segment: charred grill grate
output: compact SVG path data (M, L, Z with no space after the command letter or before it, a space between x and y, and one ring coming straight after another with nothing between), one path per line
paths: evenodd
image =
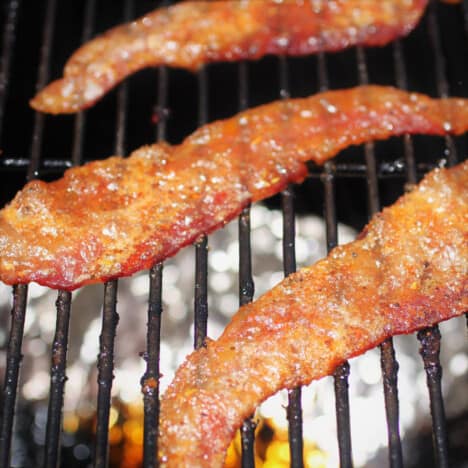
M129 83L125 83L99 106L103 109L79 114L66 122L71 142L70 157L60 158L49 152L47 145L61 130L50 117L29 111L25 133L30 135L29 150L17 149L14 139L5 137L11 129L8 119L17 125L22 116L15 118L14 107L22 91L17 89L21 76L18 60L32 59L37 88L42 87L51 77L51 66L58 70L65 57L52 61L52 52L58 41L67 41L59 22L59 15L75 15L61 10L56 0L37 1L43 8L42 23L26 38L35 12L25 1L9 0L4 7L0 84L0 135L4 152L0 162L0 175L7 188L4 203L28 179L60 174L65 168L94 158L93 149L88 156L88 141L97 141L90 128L100 119L113 118L113 150L118 154L126 154L131 101ZM350 160L340 157L320 168L311 165L310 177L322 192L328 250L338 243L337 222L340 201L337 197L337 183L347 179L364 180L369 216L379 210L384 201L379 191L381 182L405 179L407 185L415 184L421 175L439 162L424 156L428 146L418 146L411 137L403 136L398 156L389 161L379 162L377 145L368 144L350 155ZM263 66L276 68L277 98L303 93L302 88L297 92L291 76L291 70L314 71L305 81L316 84L306 86L308 94L336 86L336 57L320 54L308 59L266 59L260 64L239 63L228 68L237 73L238 96L236 105L224 112L228 115L254 105L253 77ZM157 264L149 272L146 369L141 381L144 406L144 467L156 467L156 439L159 408L158 386L162 307L162 283L163 265ZM102 324L98 362L98 391L94 467L108 466L108 438L114 354L114 338L118 330L117 293L118 281L111 281L104 286ZM433 95L467 94L467 81L449 80L447 61L453 61L453 53L461 63L466 57L465 38L457 31L452 42L458 49L447 56L447 45L441 41L438 9L447 25L457 17L462 29L468 10L461 6L443 6L432 3L415 35L427 42L429 60L434 64L424 72L434 75ZM57 320L52 352L44 466L55 467L59 462L62 412L72 294L59 290L57 298ZM18 392L18 383L28 286L15 286L4 382L0 439L0 466L9 466L15 403ZM437 467L447 467L449 460L441 386L441 368L438 356L441 338L437 327L418 332L430 396ZM412 50L411 61L425 61L414 55L413 39L405 39L376 52L357 48L338 55L356 68L347 68L345 86L371 82L369 67L380 54L390 59L394 74L384 79L402 88L417 89L419 77L409 79L405 43ZM390 467L404 466L400 437L396 361L391 339L380 345L388 430ZM135 1L112 2L87 0L82 11L81 42L118 21L125 21L154 7L154 2L146 1L137 6ZM203 346L207 331L208 299L207 274L208 241L205 237L196 244L196 266L194 296L194 347ZM352 467L352 458L348 387L349 364L345 363L335 371L336 411L341 467ZM246 207L239 218L239 304L245 304L253 299L253 289L250 237L250 210ZM158 121L152 137L162 140L169 138L167 108L172 106L171 82L174 72L161 68L146 75L155 78L154 107ZM291 465L296 468L304 467L301 404L301 389L289 391L288 417ZM284 275L296 270L294 238L295 189L290 187L282 193ZM211 67L200 70L196 78L197 100L198 114L190 124L192 128L217 118L210 113ZM254 467L253 441L254 421L246 420L242 428L243 467ZM452 165L457 161L457 146L464 148L464 140L446 137L444 154L447 164ZM103 11L121 15L108 24L100 25ZM32 55L36 49L32 35L35 31L41 38L37 64ZM460 66L452 75L466 77L467 69ZM134 147L149 142L140 136ZM333 72L329 71L329 61L334 61ZM74 48L69 45L63 53L67 54ZM12 173L15 181L6 183ZM223 87L218 81L213 86Z

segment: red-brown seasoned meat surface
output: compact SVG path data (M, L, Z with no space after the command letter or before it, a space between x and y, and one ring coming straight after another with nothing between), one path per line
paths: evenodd
M429 134L464 133L468 128L468 99L435 99L389 87L365 86L347 90L326 92L307 98L280 101L243 112L232 118L205 125L177 146L159 144L141 148L126 159L116 157L69 169L61 179L51 183L31 181L0 214L0 280L9 284L35 282L51 287L71 290L83 285L132 274L174 254L180 249L231 220L250 202L260 200L279 192L290 182L300 182L307 176L306 161L325 162L347 146L409 132Z
M208 341L207 347L193 352L179 369L174 380L163 397L161 405L159 454L162 468L222 468L226 450L236 430L261 402L279 390L305 384L332 373L335 367L347 359L362 353L394 335L408 333L468 311L468 161L452 169L434 170L411 192L373 218L357 241L336 248L323 260L288 277L256 301L240 308L218 341Z
M256 59L268 54L304 55L320 51L336 51L355 45L380 46L410 32L417 23L427 5L427 0L316 0L312 1L296 0L235 0L209 1L188 1L166 8L159 9L127 24L116 27L85 44L73 54L64 69L64 77L52 83L31 100L31 105L37 110L50 113L67 113L76 112L90 106L124 78L138 70L151 66L164 65L195 69L205 63L220 61L233 61L241 59Z

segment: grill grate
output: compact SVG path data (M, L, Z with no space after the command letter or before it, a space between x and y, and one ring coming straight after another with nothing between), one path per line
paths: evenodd
M337 220L338 216L337 181L356 179L365 180L367 187L368 216L378 211L382 203L378 184L384 180L405 177L408 187L416 183L420 175L437 164L422 157L413 138L407 135L402 138L403 163L398 157L390 162L378 162L376 145L371 143L364 146L364 154L348 161L340 157L320 168L311 165L310 178L322 180L327 249L333 248L338 243ZM159 403L158 385L162 311L162 284L163 264L157 264L150 270L148 307L146 369L141 379L144 407L144 445L143 462L145 467L156 467L156 440ZM24 180L59 172L84 161L86 134L89 127L88 113L79 113L73 119L70 158L57 158L51 153L43 154L45 128L50 122L46 116L35 112L31 127L31 139L28 157L14 156L15 151L8 151L0 161L0 175L6 179L11 170L20 172L22 180L13 189L19 189ZM98 383L97 418L94 467L108 466L108 438L114 356L114 343L119 317L117 310L118 281L110 281L104 287L102 323L98 361ZM67 353L72 294L59 290L57 298L57 322L53 341L50 374L51 381L43 466L56 467L59 460L63 398L66 375ZM9 466L11 441L26 313L28 287L21 285L13 288L13 301L3 394L0 434L0 466ZM448 467L448 445L441 385L442 370L439 359L440 335L438 326L418 332L429 390L437 467ZM25 21L29 8L18 0L11 0L5 5L0 78L0 138L5 136L5 120L12 114L8 112L8 99L13 87L15 44L18 40L18 17ZM400 435L397 378L398 365L391 339L381 345L381 358L388 430L390 467L402 467L403 463ZM440 35L437 8L456 8L460 18L468 19L468 9L460 7L442 7L432 3L417 34L422 35L425 28L432 55L436 91L439 96L449 96L451 83L447 76L447 59ZM203 346L207 331L208 303L208 239L204 236L195 246L194 347ZM349 364L345 363L335 371L336 414L341 467L353 467L352 456L348 386ZM250 208L245 208L239 218L239 304L252 301L254 291L250 238ZM36 88L41 88L49 81L56 30L58 10L57 0L43 1L45 9L37 75ZM295 247L295 189L290 187L282 193L284 275L296 270ZM289 391L288 417L291 466L300 468L304 467L303 454L301 389ZM161 67L156 73L155 112L159 120L155 130L157 141L167 140L171 71ZM113 130L115 153L124 155L129 124L130 86L125 83L116 90L115 126ZM198 117L197 126L214 119L210 112L210 68L203 68L197 75ZM239 89L237 110L247 109L256 97L252 91L249 70L257 66L243 62L236 65ZM390 46L395 74L394 83L401 88L409 89L404 47L405 41L396 42ZM297 61L281 57L277 60L278 94L283 99L295 93L290 74ZM247 420L242 427L243 468L254 467L254 420ZM81 41L89 39L97 22L99 2L87 0L84 8ZM369 76L369 54L360 47L341 55L355 54L357 81L361 84L372 82ZM316 65L317 91L331 88L327 55L319 53L313 60ZM449 136L445 138L445 157L448 165L456 164L463 141ZM120 21L126 21L135 16L136 6L134 0L124 0ZM309 86L308 94L316 91Z

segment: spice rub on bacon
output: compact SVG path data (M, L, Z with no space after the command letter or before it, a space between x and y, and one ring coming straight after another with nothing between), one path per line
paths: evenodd
M260 200L279 192L290 182L301 182L307 175L306 160L321 164L348 146L404 133L445 134L449 132L459 134L468 130L468 100L452 98L439 100L389 87L364 86L347 90L331 91L306 98L279 101L243 112L232 118L212 123L200 128L179 145L157 144L139 149L127 159L115 157L69 169L61 179L51 183L31 181L0 214L0 280L10 284L36 282L46 286L71 290L83 285L132 274L174 254L181 248L230 221L250 202Z
M126 77L139 70L151 66L165 65L195 69L206 63L218 61L233 61L241 59L257 59L267 54L305 55L319 51L337 51L354 45L381 46L410 32L418 22L427 4L427 0L318 0L311 1L295 0L237 0L215 1L185 1L170 7L158 9L130 23L116 27L85 44L72 55L64 68L64 77L50 84L31 100L32 107L37 110L50 113L73 113L91 106L109 90Z
M373 218L358 240L336 248L325 259L286 278L278 285L254 302L242 307L217 341L208 340L207 347L194 351L180 368L161 401L159 453L162 468L222 468L226 449L243 420L254 412L255 408L268 397L283 388L291 389L330 374L343 361L366 351L393 335L409 333L468 311L468 161L455 168L436 170L426 177L416 189Z

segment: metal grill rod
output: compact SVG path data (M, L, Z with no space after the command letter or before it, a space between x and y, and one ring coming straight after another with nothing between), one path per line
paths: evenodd
M51 361L49 401L48 408L46 432L44 467L55 468L59 462L62 413L64 388L66 380L66 369L70 313L72 297L71 293L64 291L59 291L56 304L57 310L57 316L56 329L52 347L52 357ZM85 122L85 113L79 113L75 119L72 149L72 164L80 164L82 160L82 143L84 138ZM83 43L91 37L93 19L95 7L95 0L88 0L84 17L82 40Z
M14 288L14 306L12 314L12 324L9 347L7 353L7 365L4 392L4 402L2 420L2 430L0 446L0 455L1 461L6 463L2 466L8 466L10 460L11 440L19 370L21 359L21 347L23 335L27 298L27 286L19 285ZM44 27L43 28L41 53L37 83L37 88L43 87L48 79L48 73L50 58L50 51L53 37L56 7L56 0L49 0L46 7ZM27 178L32 180L36 175L41 153L41 147L44 123L44 116L36 112L31 143L30 162L27 173Z
M447 97L450 95L448 81L446 75L446 62L443 51L436 14L436 6L435 2L431 1L427 13L427 26L429 41L433 50L434 66L434 70L436 79L437 91L438 95L443 98ZM453 137L450 135L445 135L445 143L446 149L445 154L447 158L448 165L453 167L457 162L457 152Z
M349 468L353 466L352 459L352 451L350 421L349 398L348 386L349 366L348 362L345 362L334 371L335 406L336 410L337 430L337 434L340 462L341 468ZM328 252L336 246L338 242L337 221L335 203L334 168L336 167L332 161L328 161L325 165L320 177L324 186L324 215L326 226L326 239ZM326 91L329 87L328 75L325 54L322 52L317 55L317 71L319 91Z
M434 451L437 465L441 468L449 467L448 452L448 440L441 384L442 374L439 357L440 343L440 333L437 325L421 331L417 335L421 343L420 351L424 364L429 392L432 421ZM437 91L441 97L446 97L450 94L446 75L446 68L436 15L436 3L430 3L427 19L428 35L433 51ZM450 167L457 163L457 154L454 139L446 134L445 139L447 162Z
M71 157L73 165L78 165L82 163L82 154L85 131L86 119L86 112L78 112L75 118L74 127L72 149L72 157ZM85 8L83 32L82 33L81 43L83 44L91 38L96 8L96 0L87 0Z
M300 386L288 391L288 398L287 417L289 425L288 435L290 452L291 464L292 468L303 468L304 464L303 457L302 409L301 400L301 396L302 392ZM281 193L281 197L283 220L283 267L285 277L296 271L295 240L295 221L294 198L294 187L291 185ZM279 73L280 95L282 99L290 98L290 89L288 68L285 56L279 56ZM285 128L286 133L289 130Z
M101 334L99 339L100 343L98 359L98 376L97 419L95 443L94 464L94 468L102 468L107 467L108 461L108 432L112 385L114 364L113 360L114 352L114 340L119 319L116 309L118 281L114 280L106 283L104 287L104 299Z
M448 442L445 413L441 387L442 371L439 358L441 337L439 329L437 325L417 332L417 337L421 344L420 353L423 359L430 399L430 403L433 431L433 442L437 468L449 468L448 446Z
M383 380L383 385L388 432L389 452L389 460L391 468L398 468L403 466L403 460L401 443L399 431L399 409L397 379L398 369L392 338L389 338L380 345L381 357L381 365ZM378 183L376 167L375 144L371 142L365 144L364 148L367 171L367 183L369 206L369 218L380 210ZM368 84L369 80L365 53L362 47L357 47L358 77L360 84Z
M144 468L154 468L158 466L157 455L157 441L159 426L159 389L160 367L160 348L162 309L162 284L163 264L159 263L153 266L150 271L149 282L148 320L147 325L147 350L145 354L145 359L147 364L145 373L141 381L144 409L143 464ZM165 141L166 129L166 113L168 94L168 69L161 66L158 70L158 84L156 110L160 115L157 126L157 141Z
M250 206L243 209L238 219L239 247L239 305L242 306L252 301L254 294L254 283L252 275L251 244L250 211ZM256 421L252 417L246 419L243 423L241 429L241 460L242 468L252 468L255 466L254 443L254 433L256 426ZM244 61L238 65L239 99L239 111L247 110L248 106L249 93L248 86L248 64Z
M0 60L0 142L2 138L3 121L7 96L9 84L11 63L14 49L14 43L16 38L15 34L17 25L18 14L21 3L21 0L10 0L7 6L4 7L7 11L5 23L2 38L2 54Z
M22 358L21 350L23 337L26 309L28 285L18 285L13 287L13 307L11 313L11 325L8 345L7 349L5 379L3 391L2 412L0 432L0 466L6 467L10 466L10 455L14 418L14 412L16 400L18 384L19 369Z
M333 167L335 178L367 178L366 165L361 163L355 163L328 161L329 165ZM377 163L377 173L379 179L383 179L400 178L406 169L406 164L401 160L398 159L393 162L385 162ZM69 161L53 159L42 159L38 174L62 172L74 165ZM6 168L11 171L20 170L28 166L29 159L23 158L14 159L10 158L0 159L0 168ZM439 165L429 162L415 163L415 169L416 173L422 175L432 170ZM321 178L323 171L323 167L315 166L312 162L309 166L308 178Z
M147 351L144 356L147 363L146 371L141 380L142 394L143 392L144 416L143 465L146 468L153 468L157 466L157 440L159 425L159 382L160 372L159 368L160 348L160 338L162 307L162 278L163 264L157 264L150 271L150 286L147 329Z
M72 298L71 292L59 291L56 304L57 310L56 329L52 347L49 400L46 433L44 467L50 468L54 468L58 465L59 457L62 413L64 389L66 380L66 363L68 342L71 302Z
M403 90L408 90L408 83L406 69L403 54L403 46L401 41L397 40L393 46L393 59L395 70L395 79L397 87ZM408 133L403 136L403 144L407 183L411 186L415 185L417 182L417 169L414 152L414 148L411 137Z
M403 458L399 430L397 380L398 365L394 355L394 350L387 346L381 346L382 358L381 365L384 370L384 388L388 387L385 394L390 396L386 402L387 419L388 423L389 445L391 449L389 454L391 466L403 466ZM406 134L403 137L403 147L406 171L406 191L411 189L417 182L417 175L413 143L410 135ZM395 71L395 78L397 86L401 89L408 90L406 69L401 41L397 40L393 46L393 56ZM389 359L383 359L385 354L393 354Z
M37 91L43 88L49 80L49 74L52 45L54 32L57 0L48 0L46 5L42 44L40 55L40 61L36 86ZM42 143L45 118L45 114L39 112L35 112L30 155L30 159L27 172L27 181L37 177L42 149Z
M208 308L207 280L208 274L208 243L207 236L203 235L199 241L195 243L195 281L194 304L194 347L197 349L204 345L207 334ZM198 125L201 126L208 122L208 77L206 68L202 67L198 73Z
M2 400L0 424L0 466L9 466L13 423L18 383L19 369L22 357L21 352L26 309L27 293L27 285L13 287L13 307L11 313L11 325L6 360L5 378L2 391ZM0 142L3 134L3 121L10 76L10 67L17 23L18 10L20 6L20 1L11 0L8 5L8 9L3 31L2 42L2 53L0 64Z
M119 317L117 310L117 300L118 280L112 280L104 284L104 294L102 323L98 361L98 375L97 418L94 459L94 468L105 468L108 463L109 439L108 435L109 429L109 420L114 363L114 339L116 334ZM126 112L127 108L128 83L124 82L119 87L117 94L117 105L115 150L116 154L125 155ZM133 9L132 0L126 0L124 7L124 22L130 20Z

